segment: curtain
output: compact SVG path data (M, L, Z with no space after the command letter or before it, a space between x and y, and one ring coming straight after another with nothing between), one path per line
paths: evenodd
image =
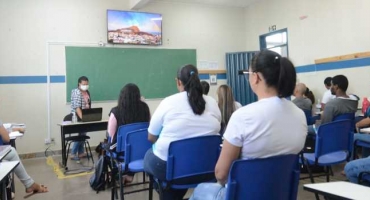
M250 87L248 80L246 79L246 75L239 75L238 72L240 70L248 70L251 63L252 58L256 52L240 52L236 53L226 53L226 66L227 74L226 72L227 80L227 84L231 87L236 101L240 102L243 106L253 102L257 101L257 96L255 95Z

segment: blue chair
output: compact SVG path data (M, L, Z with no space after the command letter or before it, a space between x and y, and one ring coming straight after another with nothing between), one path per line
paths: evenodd
M124 187L122 183L122 177L125 172L132 172L136 173L140 172L144 172L144 167L143 160L146 153L152 146L152 143L147 139L148 135L148 129L141 129L134 131L125 134L125 149L124 162L119 164L119 169L120 195L120 199L124 199L124 194L128 194L133 193L149 190L151 194L152 190L149 188L136 190L124 193L123 189ZM130 186L141 184L145 184L145 178L142 183L130 184ZM145 172L142 176L145 177Z
M310 169L310 165L322 166L326 167L326 172L327 182L329 182L329 170L331 167L331 165L342 163L349 160L351 155L353 139L353 135L351 131L352 121L350 120L338 120L330 123L324 124L319 127L318 132L316 136L315 151L314 153L303 153L305 164L309 172L310 178L312 183L315 183Z
M320 115L318 115L312 116L312 111L310 110L304 110L303 108L304 113L305 113L307 125L311 125L315 124L316 120L319 120L320 119Z
M297 196L300 172L298 161L298 155L284 155L280 156L276 156L262 159L244 160L235 160L230 169L226 191L226 200L262 199L273 199L296 200Z
M125 142L125 138L127 133L130 132L141 129L144 129L149 127L149 122L142 122L138 123L135 123L123 125L119 127L116 134L117 134L117 144L116 151L114 152L111 151L106 153L108 156L118 160L118 161L122 161L124 160ZM111 139L112 138L108 138L109 143Z
M220 145L222 141L220 135L215 135L211 136L207 136L197 137L171 142L168 151L167 165L166 180L161 180L151 177L151 186L155 180L158 186L160 199L163 199L163 191L168 188L179 189L184 189L195 188L199 184L203 182L216 181L214 173L215 166L219 157L220 151Z
M145 129L147 129L149 125L149 122L142 122L138 123L134 123L120 126L116 134L117 134L117 144L115 152L108 149L106 150L108 150L106 154L110 159L111 161L112 177L115 177L114 176L121 171L119 169L121 164L125 162L125 157L126 139L126 135L130 132ZM115 179L113 178L112 180L112 184L111 199L113 200L115 195L118 196L118 194L116 194ZM145 175L143 175L143 181L145 184ZM111 138L108 138L108 141L111 141ZM147 140L147 134L145 140L146 142ZM123 198L123 194L121 197Z

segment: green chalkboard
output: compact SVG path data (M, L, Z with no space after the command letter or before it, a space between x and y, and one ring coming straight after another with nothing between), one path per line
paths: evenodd
M134 83L138 85L143 96L148 99L161 98L171 95L177 92L175 80L177 70L182 66L186 64L191 64L196 65L196 50L192 49L161 49L139 48L120 48L98 47L65 47L66 59L66 64L67 102L70 102L71 90L77 87L77 81L80 76L87 76L89 79L91 97L93 101L117 100L121 89L126 83Z

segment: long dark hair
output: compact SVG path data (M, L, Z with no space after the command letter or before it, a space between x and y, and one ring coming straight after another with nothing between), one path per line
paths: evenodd
M217 92L218 98L218 106L221 112L222 121L225 125L226 126L233 112L236 110L234 101L233 94L231 88L227 85L222 85L218 88Z
M294 91L296 83L296 73L295 68L293 64L289 59L285 57L281 57L278 53L268 50L263 50L256 54L253 58L251 67L253 72L260 72L263 76L266 82L267 86L272 87L276 89L279 97L282 98L288 97L292 95Z
M178 70L177 77L182 83L184 87L184 90L187 92L188 96L188 101L192 109L194 114L200 115L204 112L206 103L203 97L203 89L198 76L198 71L196 67L192 65L189 64L182 67Z
M312 106L315 102L315 97L312 91L307 87L304 95L309 99L311 100L312 104Z
M141 122L146 122L150 121L150 113L148 105L139 98L141 98L140 91L137 85L133 84L134 83L131 83L127 84L121 89L117 107L120 114L120 119L116 119L119 124L127 124Z

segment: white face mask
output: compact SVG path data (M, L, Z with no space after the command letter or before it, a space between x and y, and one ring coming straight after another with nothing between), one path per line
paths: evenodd
M80 85L80 89L83 91L87 91L89 89L89 85Z

